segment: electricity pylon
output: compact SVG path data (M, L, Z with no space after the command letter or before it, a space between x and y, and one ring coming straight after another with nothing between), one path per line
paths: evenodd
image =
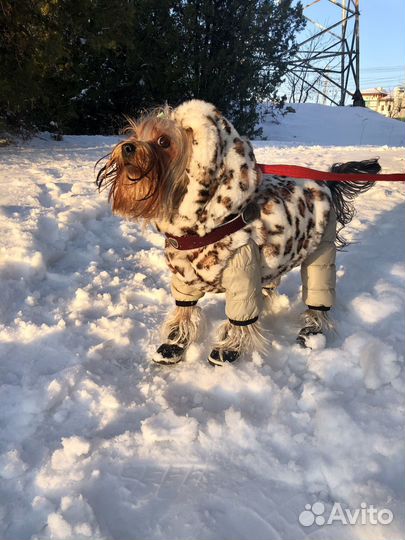
M309 9L323 0L315 0L304 6L304 16L308 22L307 28L312 28L315 33L298 44L298 53L291 63L289 71L291 76L296 77L306 86L322 95L328 101L334 104L343 106L350 97L353 101L353 105L364 106L364 102L360 89L360 21L359 0L326 0L331 6L331 16L339 14L335 8L340 8L340 18L329 26L325 26L309 16ZM328 88L332 90L332 95L324 93L322 84L324 81L328 81Z

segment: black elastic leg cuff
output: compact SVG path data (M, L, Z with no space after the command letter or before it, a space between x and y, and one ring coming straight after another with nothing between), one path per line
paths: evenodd
M323 306L313 306L307 305L308 309L315 310L324 311L328 311L332 308L329 307Z
M230 323L236 326L246 326L252 324L258 320L258 316L257 316L253 318L245 321L238 321L230 319L228 319Z
M181 301L175 300L175 302L176 306L181 307L191 307L196 305L198 301Z

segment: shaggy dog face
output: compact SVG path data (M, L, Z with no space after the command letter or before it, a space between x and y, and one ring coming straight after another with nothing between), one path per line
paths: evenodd
M170 108L152 112L137 121L131 120L125 133L129 137L115 147L106 164L102 167L97 176L97 184L99 188L109 188L109 199L114 213L129 219L162 220L172 220L185 193L188 182L186 169L190 154L191 132L178 125L170 118Z

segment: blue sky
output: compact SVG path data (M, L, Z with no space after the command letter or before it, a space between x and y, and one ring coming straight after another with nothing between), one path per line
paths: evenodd
M360 53L361 67L360 72L362 89L379 86L389 89L405 82L405 0L360 0ZM305 14L323 24L327 23L331 24L340 20L342 10L329 0L322 0L305 10ZM309 4L314 0L301 0L304 6ZM312 26L308 23L306 32Z
M405 74L405 0L361 0L360 5L360 24L361 44L360 48L361 70L361 76L364 82L374 79L381 80L382 84L377 85L391 87L404 82ZM402 70L391 68L396 67L402 66ZM382 68L377 70L371 68Z

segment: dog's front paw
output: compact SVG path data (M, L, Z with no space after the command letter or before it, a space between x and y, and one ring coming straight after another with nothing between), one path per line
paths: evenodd
M185 348L175 344L164 343L160 346L152 357L152 359L155 363L163 365L172 365L177 363L181 361L184 357L185 352Z
M227 363L231 363L237 360L240 356L237 351L227 350L213 349L210 354L208 358L208 362L212 365L216 366L217 365L223 365Z

